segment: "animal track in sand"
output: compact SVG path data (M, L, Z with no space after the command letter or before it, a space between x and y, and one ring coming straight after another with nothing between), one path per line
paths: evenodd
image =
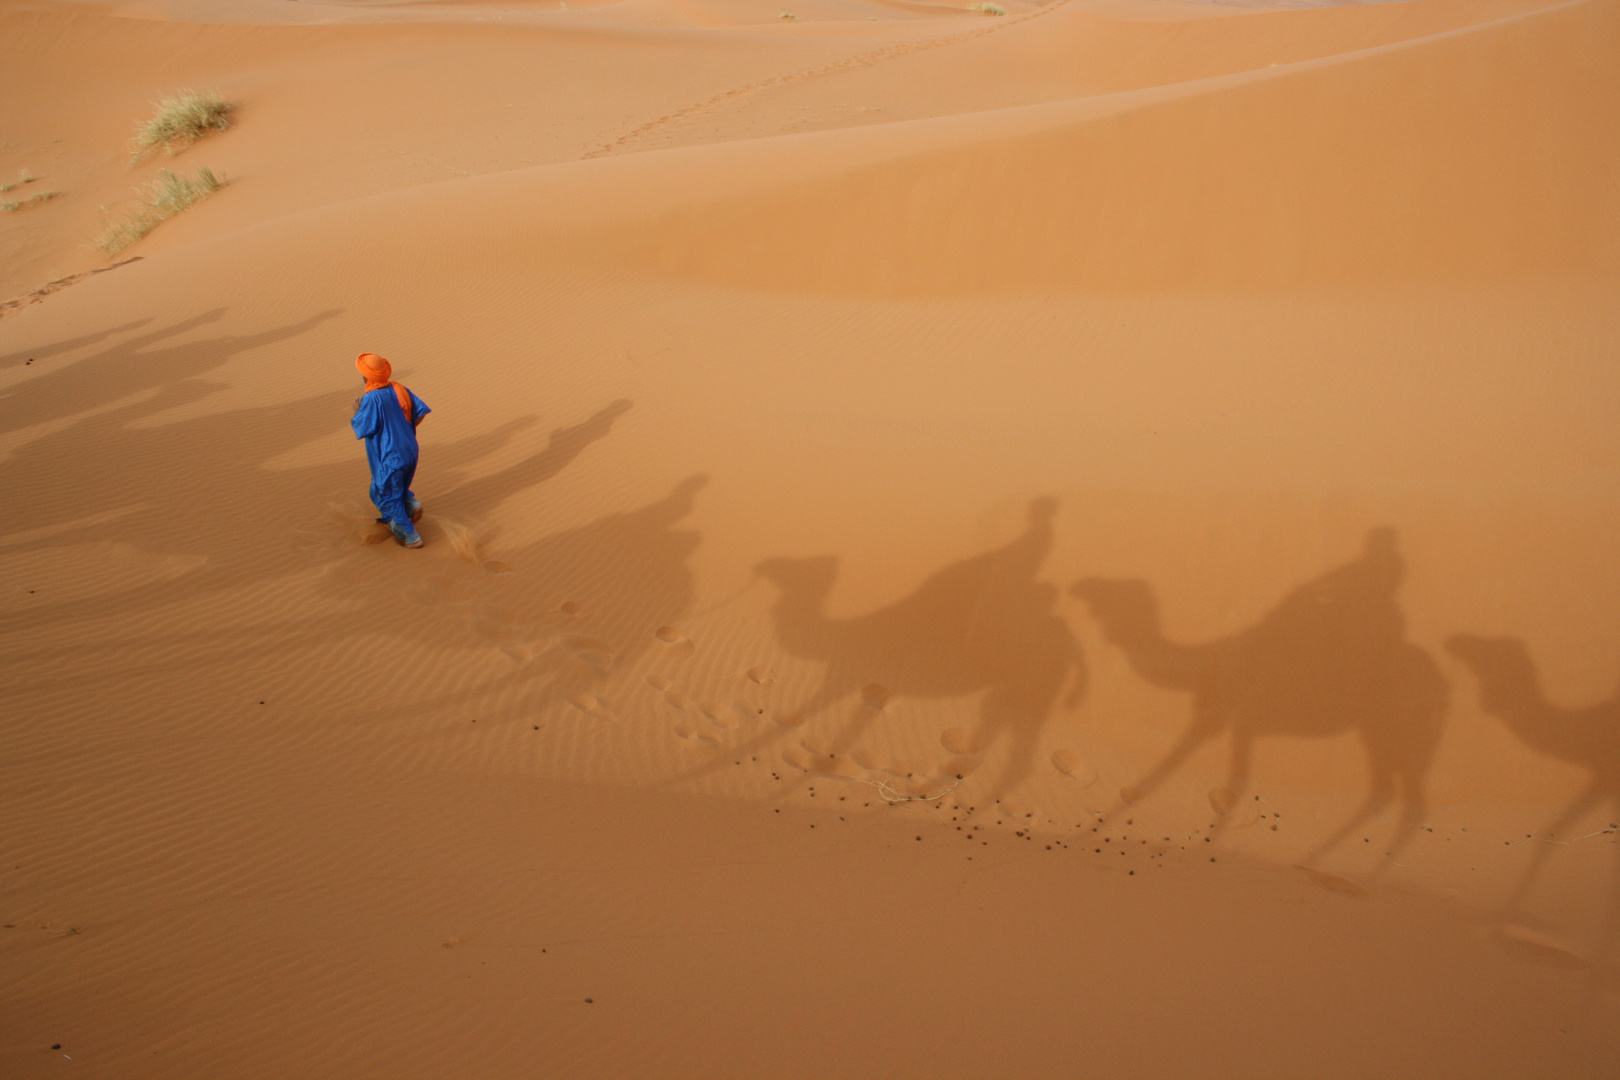
M571 616L579 614L583 611L583 606L580 602L570 600L562 603L559 610L564 614Z
M697 707L701 713L717 726L728 729L735 729L738 725L738 720L728 711L712 703L700 702Z
M664 645L666 654L682 659L689 657L695 652L695 645L692 641L681 629L671 626L662 626L655 633L656 639Z
M863 687L861 691L861 697L863 704L870 708L881 711L892 700L893 694L889 688L881 684L873 682Z
M1306 875L1314 884L1338 894L1357 899L1368 899L1370 894L1366 887L1350 878L1315 870L1304 866L1295 867Z
M784 728L796 728L802 726L806 720L803 714L795 710L778 710L772 714L773 721Z
M710 98L663 115L642 124L609 143L588 151L582 159L596 158L620 151L658 130L747 95L863 66L869 66L891 58L973 40L1029 19L1041 17L1062 6L1067 0L1058 0L1033 11L1010 19L993 20L993 25L924 39L898 42L813 68L777 76L731 89Z
M602 702L592 695L585 693L579 693L567 697L568 704L596 719L610 720L614 719L613 714L607 710Z
M1209 802L1216 813L1226 820L1227 828L1244 828L1257 823L1259 819L1259 810L1253 801L1245 801L1234 791L1225 787L1216 787L1208 793Z
M674 732L681 738L718 744L720 740L715 734L706 731L690 723L682 723L675 725Z
M665 702L674 708L684 711L692 705L692 700L686 695L678 690L671 688L664 695Z
M579 661L606 672L614 659L614 651L611 645L598 639L581 636L575 636L564 639L563 645L572 652Z
M1500 943L1512 952L1526 959L1551 967L1566 969L1577 969L1586 967L1589 962L1552 936L1532 928L1516 924L1507 924L1497 929L1497 937Z
M775 674L771 669L761 666L756 666L746 671L746 676L753 682L759 685L768 685L775 681Z
M940 742L943 748L953 754L966 756L977 755L982 751L967 730L959 727L955 727L944 730L940 738Z
M1077 753L1071 750L1060 749L1053 752L1051 759L1053 765L1056 770L1077 780L1086 788L1097 781L1097 772Z

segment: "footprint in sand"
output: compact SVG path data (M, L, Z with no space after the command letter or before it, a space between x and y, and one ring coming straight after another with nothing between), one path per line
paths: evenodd
M1357 899L1366 899L1371 895L1366 887L1350 878L1319 871L1303 866L1295 866L1315 884L1338 894Z
M796 728L802 726L805 722L805 718L800 712L793 710L777 710L772 715L773 721L784 728Z
M687 695L675 689L671 688L664 693L664 699L670 706L683 711L691 707L692 701Z
M666 691L671 687L671 680L657 675L651 675L647 677L647 683L655 689L661 692Z
M1589 962L1549 934L1522 925L1507 924L1497 930L1498 939L1505 948L1523 958L1546 966L1568 970L1584 968Z
M560 610L563 614L571 616L580 614L583 610L583 605L579 602L570 600L563 602L560 606Z
M820 757L827 759L837 758L837 750L828 741L812 738L805 738L800 741L800 746L805 750Z
M602 702L591 694L579 693L568 697L567 701L570 705L595 719L610 720L614 719L612 713L607 710Z
M892 690L876 682L868 684L862 688L861 693L862 702L868 707L881 712L892 699L893 695Z
M695 652L695 645L689 637L679 628L671 626L662 626L655 633L656 639L664 645L666 654L670 655L679 659L690 657Z
M757 666L749 669L746 673L747 678L759 685L770 685L776 678L775 674L771 669L761 666Z
M1227 828L1244 828L1257 823L1259 818L1259 809L1254 800L1246 802L1236 792L1224 787L1217 787L1208 793L1209 802L1216 813L1225 819Z
M434 576L429 578L420 585L407 590L405 594L410 600L423 606L434 607L452 607L470 601L472 591L466 584L444 576Z
M1097 781L1097 772L1079 754L1071 750L1060 749L1053 752L1051 759L1053 765L1056 770L1079 781L1083 787L1088 787Z
M717 705L706 702L699 702L698 707L700 712L719 728L734 729L738 726L738 722L734 715Z
M958 727L954 727L945 730L940 737L940 742L943 748L953 754L961 756L969 756L978 755L981 751L970 733L965 729Z
M682 723L676 725L674 729L675 734L684 739L718 744L720 740L715 734L706 731L690 723Z
M580 636L564 638L563 645L572 652L579 661L604 672L608 670L614 658L614 652L612 646L598 639Z

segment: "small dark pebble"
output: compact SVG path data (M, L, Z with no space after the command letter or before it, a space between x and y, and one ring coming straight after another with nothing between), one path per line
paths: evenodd
M584 1002L588 1004L593 1003L593 999L588 997L584 999Z
M923 840L921 836L917 836L915 839L919 841Z
M61 1050L61 1043L52 1044L51 1049L56 1050Z

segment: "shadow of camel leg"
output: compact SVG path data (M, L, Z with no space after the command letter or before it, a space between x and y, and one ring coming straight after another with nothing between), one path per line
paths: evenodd
M1209 834L1212 841L1217 840L1226 829L1241 803L1241 798L1246 794L1251 772L1253 739L1248 736L1235 732L1232 737L1228 773L1224 785L1236 798L1231 809L1226 812L1217 811L1217 816Z
M1021 723L1017 700L1001 691L992 691L982 703L979 722L974 731L974 740L983 756L975 769L982 768L994 747L1006 740L1005 760L994 782L985 787L982 799L993 802L1006 796L1030 775L1039 725L1026 719ZM972 772L963 772L964 778L972 776Z
M1600 783L1594 780L1562 811L1550 821L1542 831L1550 835L1586 813L1599 801L1602 791ZM1533 851L1530 863L1507 903L1507 911L1512 912L1520 910L1551 849L1551 843L1541 843Z
M1373 785L1362 805L1337 831L1314 847L1304 856L1299 865L1308 867L1329 851L1341 843L1357 829L1388 805L1395 797L1394 779L1389 776L1380 776L1375 778Z
M1398 773L1401 814L1385 855L1374 872L1375 876L1380 876L1388 870L1415 835L1428 811L1421 775Z
M1164 759L1134 785L1134 796L1128 803L1122 799L1099 819L1105 821L1115 816L1133 803L1144 801L1156 790L1158 786L1197 750L1219 733L1221 727L1198 717L1181 737Z

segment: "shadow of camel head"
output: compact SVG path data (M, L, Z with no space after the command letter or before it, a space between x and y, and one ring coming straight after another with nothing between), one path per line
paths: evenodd
M1479 689L1481 705L1488 712L1496 714L1516 706L1528 697L1534 697L1539 691L1536 669L1524 641L1507 637L1489 637L1460 633L1446 638L1445 649L1474 673Z

